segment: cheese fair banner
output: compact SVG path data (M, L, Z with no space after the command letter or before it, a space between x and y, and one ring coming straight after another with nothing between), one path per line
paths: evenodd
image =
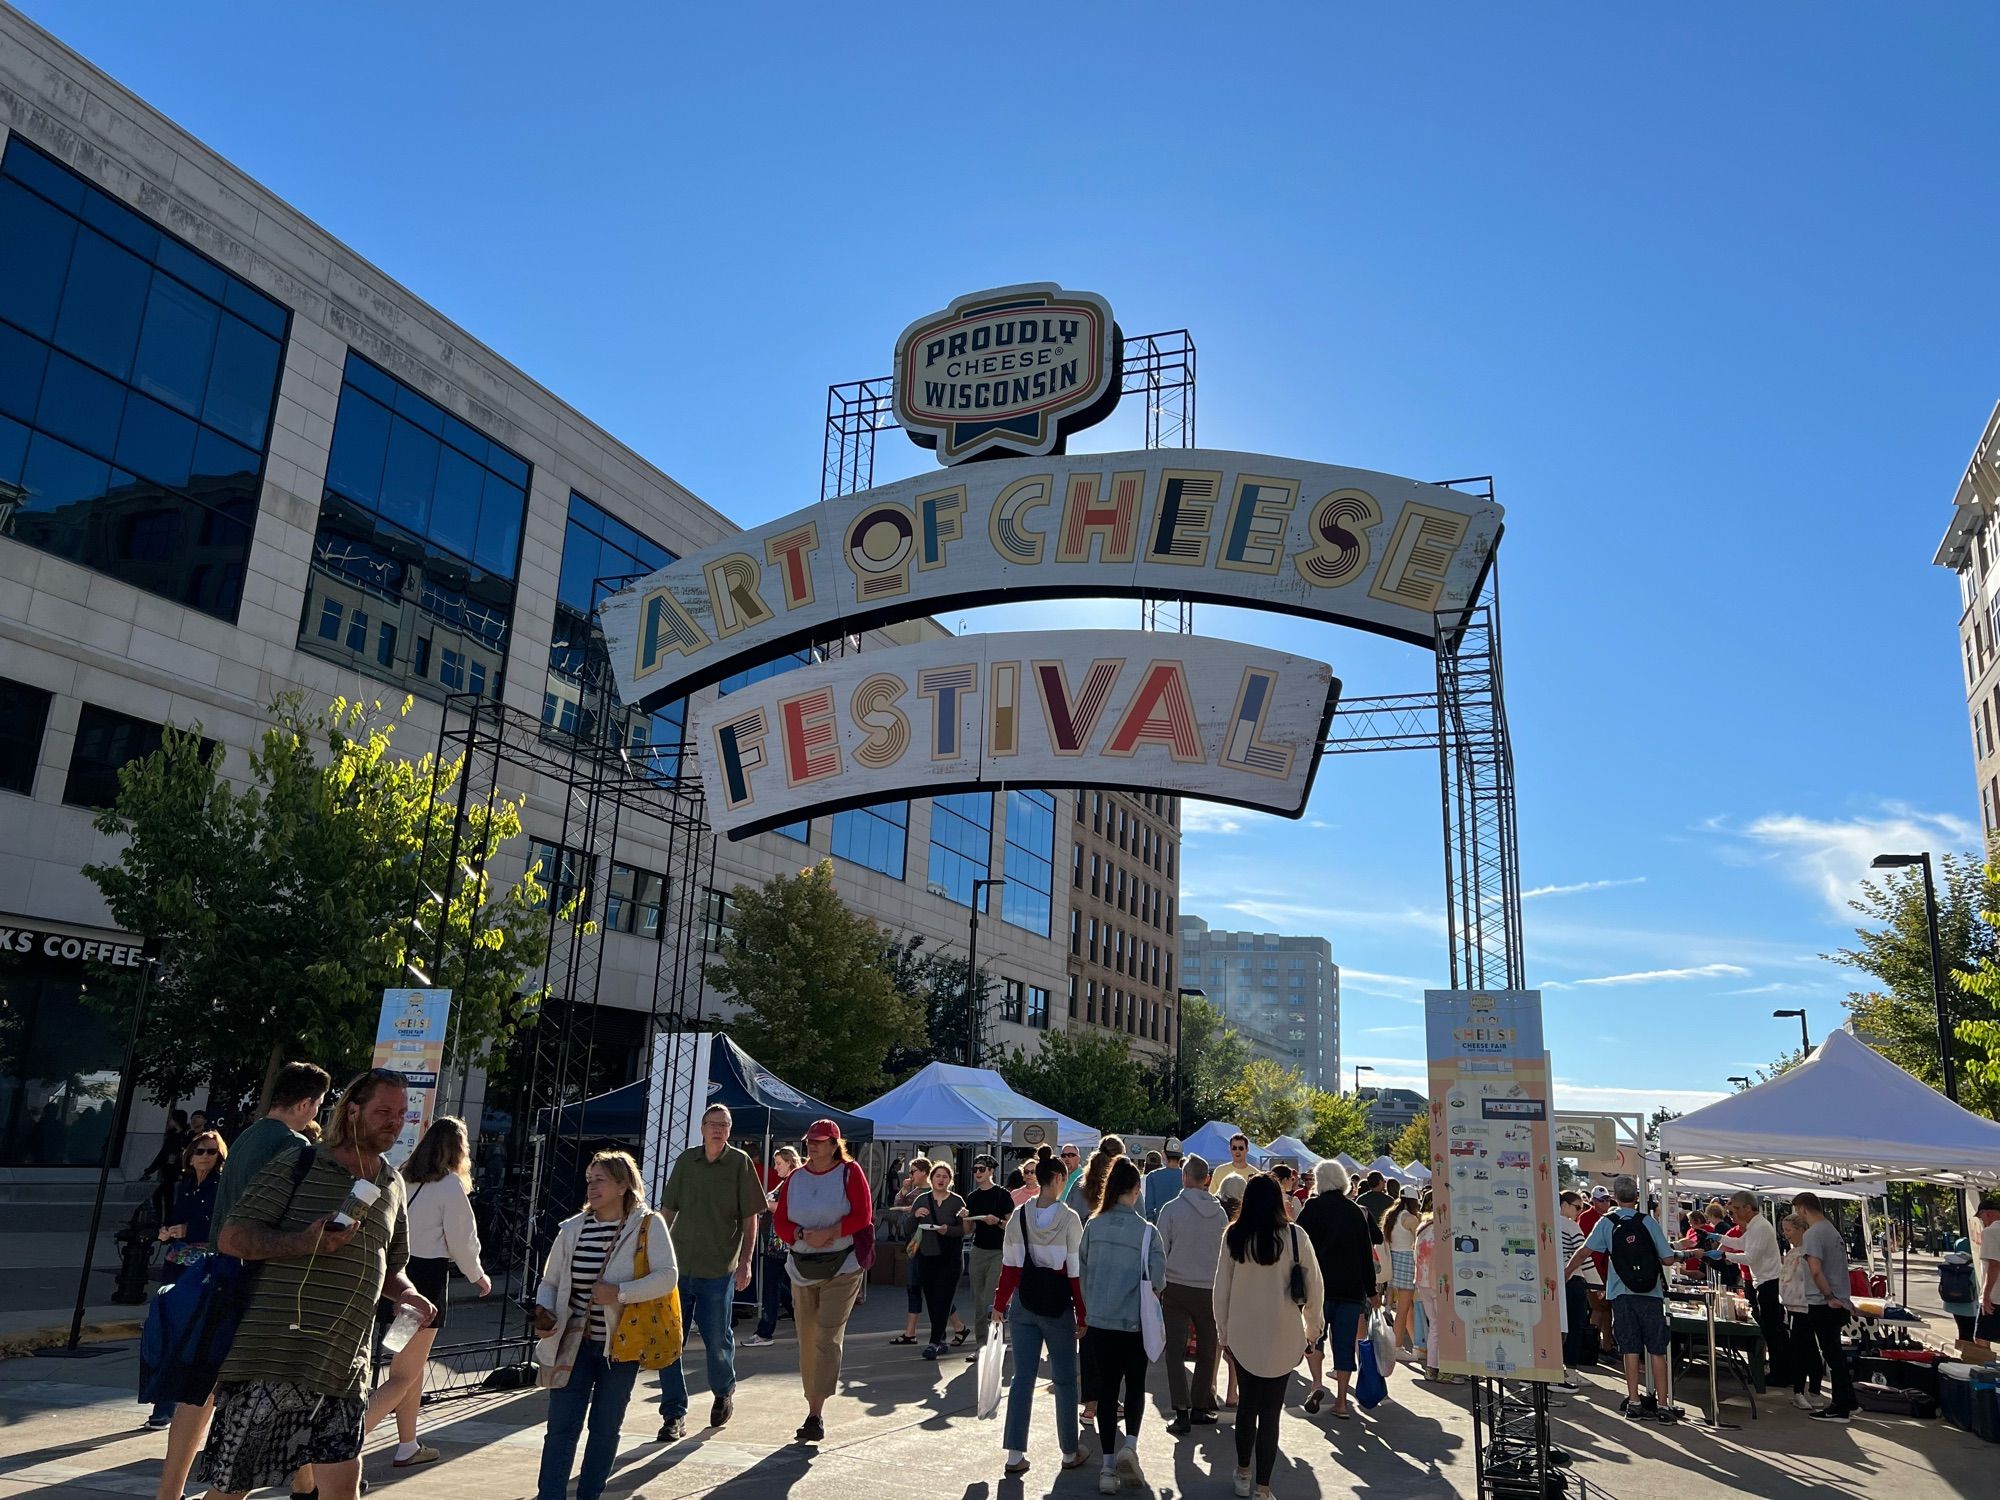
M1389 475L1265 455L1200 449L991 459L822 502L678 560L604 601L600 615L622 700L652 708L811 641L959 607L1039 598L1153 596L1265 609L1350 625L1426 646L1438 645L1438 614L1467 609L1476 598L1501 530L1502 511L1490 498Z
M1438 1326L1430 1332L1441 1370L1450 1374L1555 1382L1560 1380L1563 1284L1555 1195L1550 1072L1542 1037L1541 998L1538 991L1428 991L1425 997L1431 1116Z
M403 1130L385 1156L392 1166L400 1167L415 1148L434 1115L446 1041L452 993L449 989L391 989L384 989L372 1066L397 1070L408 1079L408 1103Z
M814 813L889 799L998 787L1138 786L1295 816L1303 813L1339 688L1327 664L1269 649L1203 637L1133 631L1087 630L971 635L841 657L762 681L701 706L693 732L715 831L739 838Z

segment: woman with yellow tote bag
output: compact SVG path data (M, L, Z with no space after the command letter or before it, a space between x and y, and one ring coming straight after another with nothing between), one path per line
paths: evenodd
M680 1344L677 1264L665 1221L647 1208L638 1164L627 1152L598 1152L586 1171L586 1207L560 1226L545 1265L534 1316L539 1384L551 1392L536 1500L564 1500L577 1447L588 1428L576 1500L599 1500L616 1458L620 1427L638 1370L671 1364Z

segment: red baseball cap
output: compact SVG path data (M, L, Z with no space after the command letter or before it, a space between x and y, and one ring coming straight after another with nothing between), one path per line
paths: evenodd
M828 1119L819 1119L810 1125L804 1137L807 1141L830 1141L840 1139L840 1130L834 1122Z

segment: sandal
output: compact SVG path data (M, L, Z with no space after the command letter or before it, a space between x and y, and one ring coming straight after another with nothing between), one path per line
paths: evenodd
M954 1348L964 1344L971 1332L970 1328L961 1328L951 1336L951 1343Z
M918 1342L915 1335L904 1334L895 1337L887 1342L891 1345L901 1346L914 1345Z

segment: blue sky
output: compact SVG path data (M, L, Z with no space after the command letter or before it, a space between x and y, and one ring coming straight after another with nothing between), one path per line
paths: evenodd
M1569 1105L1688 1105L1777 1054L1796 1033L1770 1009L1804 1003L1823 1032L1848 984L1816 955L1843 941L1856 873L1878 849L1972 847L1977 810L1955 650L1956 585L1930 562L1960 472L1996 395L1993 57L2000 15L1991 5L1747 7L1680 24L1601 8L1267 8L1010 5L1004 30L978 30L943 8L54 4L29 0L31 16L743 524L815 499L825 384L885 372L899 327L969 289L1040 278L1104 292L1129 332L1188 326L1200 346L1199 436L1205 443L1434 478L1493 473L1509 520L1503 555L1508 706L1516 738L1528 961ZM1420 990L1444 977L1436 765L1425 755L1329 760L1304 823L1203 810L1190 814L1182 907L1214 922L1326 934L1346 972L1345 1053L1395 1083L1421 1074ZM1201 609L1197 628L1321 655L1357 695L1425 686L1430 665L1412 648L1324 626ZM967 624L1137 623L1136 604L1009 608ZM931 461L891 434L876 473L893 479ZM1137 444L1131 412L1078 447Z

